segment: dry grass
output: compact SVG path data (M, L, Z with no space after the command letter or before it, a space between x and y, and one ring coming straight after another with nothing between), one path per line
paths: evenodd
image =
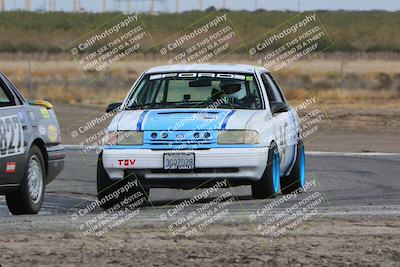
M318 90L313 90L311 91L304 88L295 89L287 90L285 93L286 99L291 100L304 99L310 95L316 96L318 100L325 101L334 101L338 102L358 100L389 100L396 99L400 98L400 93L395 91L389 90L372 90L358 89L352 90L337 88L338 89Z
M313 75L325 77L337 76L340 75L343 67L344 74L350 73L360 75L364 75L367 77L374 78L376 74L380 73L393 74L400 73L398 61L366 60L344 61L344 65L340 60L311 60L297 61L284 75ZM36 60L32 60L32 75L36 78L45 78L50 76L55 77L65 77L66 74L70 78L80 78L83 74L78 65L73 61L65 59L51 60L50 61ZM126 75L128 73L134 73L138 74L151 67L167 64L167 62L159 59L147 59L142 57L134 58L129 61L120 62L113 64L110 70L112 74L118 77ZM0 70L9 76L16 79L26 78L28 74L28 61L24 60L0 59ZM232 63L250 64L253 65L257 63L254 61L234 57L232 58L225 58L223 62Z
M125 97L128 91L123 89L115 90L98 89L88 88L70 88L66 90L60 87L42 87L37 89L30 98L35 99L40 99L49 101L53 103L83 104L90 105L101 105L108 104L114 102L118 102L122 101ZM24 96L28 96L29 94L26 88L20 91Z
M34 60L31 65L32 69L32 76L35 78L59 78L78 79L82 79L87 73L82 72L80 66L75 62L70 60L48 61L42 61ZM133 60L132 61L120 62L112 65L110 69L111 75L118 77L124 76L128 74L136 74L138 75L147 69L156 66L166 64L166 62L159 60ZM4 73L11 78L16 79L25 79L28 75L28 60L21 61L9 60L0 60L0 71Z
M53 102L101 105L123 99L132 84L139 74L148 68L167 63L158 59L146 58L142 56L133 57L130 61L119 62L111 66L108 81L106 77L100 77L96 82L88 82L96 76L92 74L85 76L75 62L62 57L45 60L39 57L32 61L32 76L33 92L30 96L27 91L28 77L28 63L27 59L7 58L0 60L0 71L5 73L17 86L26 97L38 99L45 99ZM400 98L399 90L380 90L366 89L360 85L360 89L349 89L339 85L330 89L324 86L330 78L337 79L341 76L342 61L338 60L307 60L298 62L282 76L278 79L285 89L285 95L291 100L304 98L309 94L315 95L321 102L352 102L364 100L391 100ZM398 61L390 61L376 60L372 61L359 60L344 63L343 75L355 75L354 81L364 80L369 86L377 83L377 76L381 74L390 75L391 83L393 88L400 88L399 79ZM244 58L233 57L224 59L225 62L251 64L256 63ZM308 86L300 84L303 78L311 79L314 89L310 91ZM300 80L300 83L293 83L288 87L284 82L291 79Z
M359 89L355 90L339 89L327 90L314 91L316 95L319 99L329 101L329 100L333 101L356 100L387 100L399 98L400 96L399 92L386 90L365 90Z
M300 61L294 64L288 74L309 75L320 75L325 76L328 74L340 75L342 68L343 68L344 73L352 73L360 75L368 75L375 74L380 72L390 74L399 73L399 61L371 60L355 60L351 61L345 60L344 61L338 60L314 60L310 60Z

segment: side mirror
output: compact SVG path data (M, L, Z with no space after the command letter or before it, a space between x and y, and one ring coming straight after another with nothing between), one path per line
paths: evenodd
M288 105L286 103L280 102L271 101L270 104L270 106L272 114L282 113L285 112L289 111Z
M109 105L108 106L106 110L107 113L112 111L118 108L122 105L122 102L117 102L119 103L113 103Z

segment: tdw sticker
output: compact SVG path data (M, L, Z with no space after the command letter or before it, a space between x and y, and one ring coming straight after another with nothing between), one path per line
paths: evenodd
M135 165L136 161L137 160L127 159L119 159L118 162L119 166L128 166L133 167Z
M6 165L6 171L4 172L9 173L15 173L16 169L16 162L8 162Z
M24 140L23 131L20 119L18 115L14 115L12 116L0 117L0 157L5 157L24 153Z

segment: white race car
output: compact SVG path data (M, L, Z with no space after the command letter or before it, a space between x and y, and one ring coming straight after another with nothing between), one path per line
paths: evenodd
M280 191L285 194L290 193L302 187L305 182L305 160L303 143L299 138L299 118L295 110L288 105L279 87L268 70L255 66L227 64L199 64L195 65L171 65L152 68L139 77L128 94L123 103L115 103L106 108L108 112L119 111L108 127L102 150L99 155L97 175L98 197L103 208L111 208L131 195L140 192L147 198L150 188L175 188L188 189L207 186L220 180L227 180L230 186L251 185L253 197L259 199L273 197ZM139 181L130 192L124 189L128 181Z

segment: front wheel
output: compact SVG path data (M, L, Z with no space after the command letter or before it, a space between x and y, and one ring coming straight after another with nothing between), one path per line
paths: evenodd
M302 140L299 140L297 144L296 155L296 159L291 171L288 176L281 177L282 193L285 194L289 194L303 187L305 183L305 154L304 145Z
M6 195L6 200L9 210L13 215L26 214L37 214L40 210L43 202L45 189L44 181L45 169L44 161L42 153L40 149L35 145L33 145L29 152L28 158L29 160L25 170L24 176L17 190Z
M269 149L266 169L265 170L260 180L252 184L252 194L253 198L258 199L262 199L275 197L279 191L280 187L280 161L279 154L277 150L276 145L273 144Z

